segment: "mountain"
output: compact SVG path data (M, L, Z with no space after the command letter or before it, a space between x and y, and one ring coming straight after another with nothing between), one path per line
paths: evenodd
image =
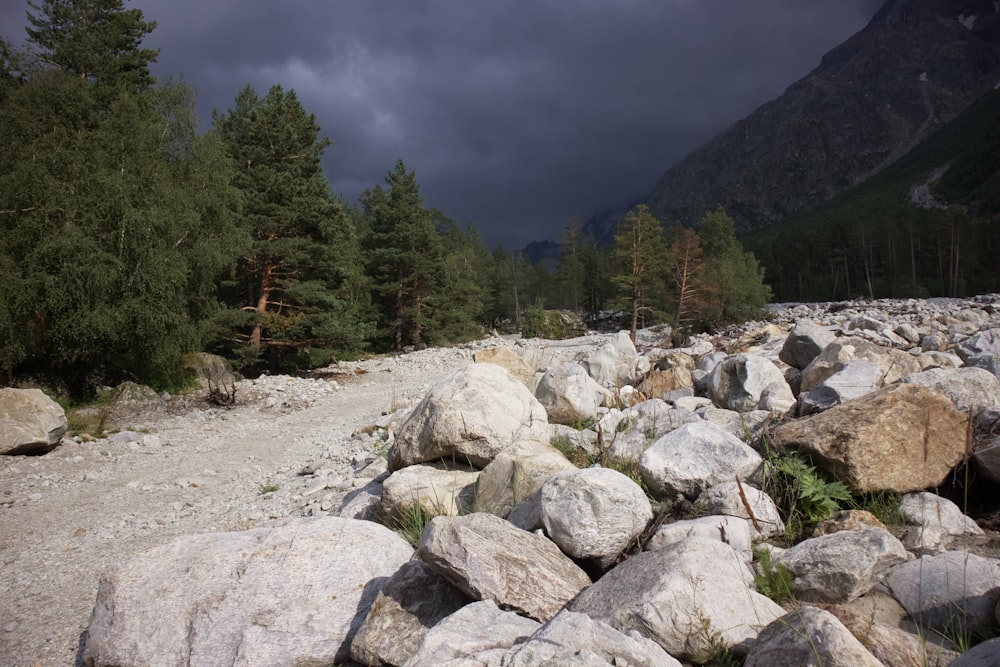
M658 219L693 224L721 202L742 232L764 227L821 203L879 174L1000 82L1000 0L888 0L864 29L822 57L820 65L778 97L736 123L662 174L648 200Z

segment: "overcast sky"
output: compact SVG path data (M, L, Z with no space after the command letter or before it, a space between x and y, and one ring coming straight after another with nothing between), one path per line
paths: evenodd
M570 216L585 219L605 208L620 208L650 192L657 178L676 161L813 69L823 54L865 26L882 0L184 0L134 0L125 6L141 8L158 26L144 44L160 50L156 76L179 75L196 89L202 129L209 129L212 109L228 110L240 88L250 83L262 96L273 83L295 90L307 111L316 115L323 134L333 141L323 162L334 191L355 204L361 192L381 182L399 156L416 175L426 202L462 225L473 221L488 244L520 247L532 240L557 239ZM13 42L23 39L27 5L17 0L0 1L0 31Z

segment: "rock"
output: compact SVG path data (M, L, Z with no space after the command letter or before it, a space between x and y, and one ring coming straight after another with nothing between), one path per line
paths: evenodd
M1000 637L996 637L980 644L972 648L949 664L949 667L996 667L1000 666Z
M950 659L945 658L943 650L915 635L879 621L876 609L860 611L848 605L835 605L817 604L816 606L834 615L865 647L881 663L890 667L928 667L928 665L945 665L950 663Z
M492 514L475 513L457 517L435 517L424 531L417 555L462 591L474 598L492 600L506 609L511 609L545 622L582 589L591 583L588 576L546 538L522 530Z
M1000 379L989 371L974 366L955 369L947 369L939 368L908 375L901 380L902 382L923 385L948 397L961 412L976 414L984 407L1000 405Z
M752 561L753 555L752 551L753 529L749 520L731 516L711 515L688 520L680 520L662 525L650 539L646 546L649 551L662 549L691 538L719 541L731 547L748 563Z
M841 510L828 519L823 521L816 526L813 532L813 537L832 534L843 531L858 531L870 528L886 529L885 525L872 513L864 510Z
M944 396L919 385L902 384L885 387L861 399L852 400L824 412L781 425L775 430L773 442L780 447L796 446L801 448L836 477L861 493L884 490L902 493L939 486L965 454L966 417Z
M980 535L984 532L972 519L964 515L954 502L928 492L906 494L900 501L900 513L916 527L908 529L903 538L903 542L909 550L922 554L943 551L957 535Z
M440 463L414 465L393 472L383 483L382 498L382 514L388 517L406 515L416 504L425 515L433 516L442 515L454 516L472 507L479 471L460 465Z
M596 419L598 407L611 402L611 393L592 379L581 364L563 362L553 366L542 376L535 393L536 397L545 409L550 422L571 425Z
M975 450L973 454L973 459L976 464L976 468L983 477L988 480L994 482L1000 482L1000 438L996 438L983 446Z
M805 540L773 557L774 561L786 567L794 576L792 590L797 599L808 602L847 602L862 595L872 588L880 577L892 567L907 560L908 555L901 542L885 529L870 528L859 531L841 531Z
M475 512L485 512L505 518L514 507L540 489L543 483L555 473L577 468L559 451L550 445L529 441L517 444L512 448L500 454L482 470L476 482L473 508Z
M181 369L194 379L198 388L204 390L222 392L222 395L227 395L235 385L237 379L232 369L230 362L223 357L205 352L194 352L182 355L180 362Z
M774 621L763 630L750 647L744 667L800 667L804 665L821 665L825 667L884 667L832 613L807 605Z
M891 592L921 628L946 636L957 631L973 631L979 628L992 628L996 622L995 610L1000 598L1000 561L961 551L951 551L936 555L925 555L916 560L896 566L889 572L886 581Z
M575 667L582 664L592 664L584 661L595 657L593 664L644 667L681 667L681 663L669 655L656 643L635 633L626 634L602 622L593 620L589 616L564 609L538 630L524 643L517 646L509 662L503 664L512 667L536 667L540 665Z
M100 578L95 606L85 638L82 657L85 664L94 666L220 664L230 665L293 664L328 664L349 658L351 640L385 580L411 557L413 550L402 538L379 524L331 517L287 520L282 524L239 532L181 536L115 567Z
M483 468L499 453L522 441L548 442L549 429L545 410L526 387L512 378L505 370L492 364L474 364L449 375L431 389L400 427L389 453L390 470L395 470L418 463L439 460L454 460Z
M634 380L649 370L649 361L644 357L640 357L627 331L620 331L609 339L605 345L595 352L583 363L590 376L601 386L613 390L626 385L634 385Z
M657 362L657 367L645 376L636 388L648 399L655 398L663 398L666 393L686 389L693 389L694 383L691 373L694 368L694 361L690 356L679 352L675 352Z
M0 388L0 454L10 455L43 454L58 446L67 430L67 419L62 407L38 389Z
M744 482L739 483L734 480L720 483L705 490L699 495L695 508L700 512L710 515L722 515L751 520L751 527L755 536L771 537L785 534L786 527L774 502L766 493Z
M826 346L834 342L836 338L833 333L810 320L798 320L790 331L779 353L779 359L790 366L797 369L803 369L815 358L821 353Z
M987 370L995 375L1000 371L1000 328L994 328L979 332L963 340L956 345L956 352L968 367L977 367Z
M774 364L765 358L740 353L726 358L714 368L708 378L708 392L717 406L743 413L758 409L784 413L791 409L795 402L791 389L781 372Z
M661 399L649 399L622 411L611 410L598 422L609 456L638 459L647 448L660 437L688 423L700 422L701 418L692 411L674 408Z
M412 560L402 565L386 582L374 600L364 621L354 637L351 646L351 658L366 665L402 665L416 653L429 629L441 620L468 604L472 601L422 561Z
M541 625L536 621L522 617L511 611L503 611L490 599L467 605L440 621L427 632L416 653L405 663L405 667L423 667L448 664L451 660L468 656L487 649L508 648L527 640Z
M617 555L644 530L653 517L649 501L641 488L624 474L608 468L593 467L556 473L541 486L540 515L547 535L569 556L580 559L596 559L603 568L612 564Z
M733 646L752 640L764 626L785 613L782 608L753 589L753 572L736 551L721 542L692 538L661 550L644 552L627 559L577 596L567 607L572 611L582 613L626 633L635 632L656 642L670 655L683 661L704 662L714 644Z
M803 370L801 392L807 392L818 386L831 375L841 369L845 363L855 360L866 360L878 364L882 370L881 386L894 383L906 375L921 371L919 362L915 357L903 351L879 345L854 337L840 339L829 345Z
M672 498L679 493L693 499L707 487L734 480L738 476L742 479L749 479L763 463L760 455L733 435L712 424L705 422L698 422L685 425L655 441L641 456L640 469L643 479L656 498Z
M859 398L874 391L880 386L883 373L882 367L873 362L862 360L855 360L844 363L841 368L811 390L799 395L799 415L806 415L818 413L855 398Z
M383 482L389 474L385 474L374 479L360 488L346 494L342 500L335 514L341 518L364 520L375 520L381 510Z
M514 350L505 346L499 346L476 351L473 356L475 363L491 363L502 367L514 378L533 391L533 387L535 375L534 370L523 361Z
M771 411L756 410L742 414L732 410L710 407L699 409L697 413L706 421L717 425L742 441L749 443L754 442L774 420L775 415Z

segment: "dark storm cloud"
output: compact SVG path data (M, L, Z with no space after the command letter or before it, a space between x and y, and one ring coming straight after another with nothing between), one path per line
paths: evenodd
M415 171L426 202L460 223L475 222L487 240L517 247L532 239L556 238L569 216L584 218L605 207L620 207L647 193L664 169L817 66L820 56L864 26L878 7L870 0L760 0L753 2L734 0L449 0L290 2L231 0L139 0L133 3L159 24L147 43L162 50L156 72L179 74L197 89L203 127L208 125L212 109L228 110L237 92L249 82L262 94L275 82L295 91L333 142L324 162L334 190L351 200L380 181L399 156ZM7 37L20 37L23 11L12 21L6 8L1 23Z

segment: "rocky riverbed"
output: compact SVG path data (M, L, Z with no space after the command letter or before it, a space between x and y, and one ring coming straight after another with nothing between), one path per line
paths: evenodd
M45 456L0 456L0 665L77 665L101 573L149 549L189 534L244 530L286 517L319 516L336 510L344 496L386 470L389 427L451 371L472 364L475 351L496 346L514 348L522 358L538 359L574 348L580 357L599 348L608 338L594 335L564 343L494 337L459 347L428 350L335 365L310 378L278 376L238 382L235 407L212 407L200 397L155 397L121 406L113 416L114 434L97 439L67 440ZM716 334L695 337L687 351L694 357L721 350L728 352L755 348L761 356L776 358L790 323L808 318L829 329L900 349L937 346L942 354L950 354L954 341L1000 325L1000 298L994 295L970 300L916 300L774 306L770 322L749 323ZM670 338L661 331L643 331L637 345L653 362L665 352L655 346Z

